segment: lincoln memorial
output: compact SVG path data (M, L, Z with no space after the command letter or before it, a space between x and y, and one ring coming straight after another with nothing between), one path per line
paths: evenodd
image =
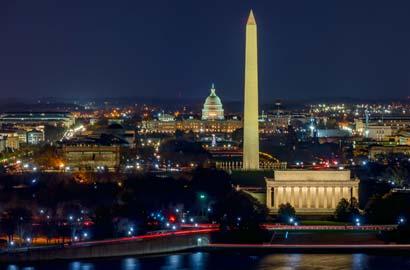
M343 198L349 200L353 197L358 199L358 193L359 179L355 178L351 178L351 174L350 170L274 170L274 178L266 178L267 193L266 196L266 203L269 210L274 213L277 212L280 204L290 203L295 209L298 214L322 214L324 215L333 213L339 201Z

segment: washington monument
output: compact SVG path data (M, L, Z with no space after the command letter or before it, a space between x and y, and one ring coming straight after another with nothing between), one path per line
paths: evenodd
M258 77L257 32L257 25L252 11L251 9L246 26L246 41L245 64L245 75L244 98L244 118L243 151L243 169L248 170L255 170L259 169L259 137L258 114Z

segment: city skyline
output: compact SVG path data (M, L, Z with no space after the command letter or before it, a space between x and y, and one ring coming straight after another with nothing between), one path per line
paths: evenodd
M314 4L298 3L297 8L285 3L267 3L263 1L249 1L218 3L211 1L198 8L183 0L173 5L164 2L160 13L153 5L128 2L119 4L92 1L87 4L78 2L57 4L41 3L23 5L2 3L4 40L0 47L2 57L0 83L4 98L14 97L21 98L33 93L40 97L52 97L69 98L75 96L84 98L107 97L125 97L202 98L212 81L220 88L219 95L225 100L242 100L242 77L245 34L241 26L245 24L248 11L252 8L258 15L262 31L259 41L263 54L259 55L261 68L260 91L261 103L278 98L296 99L305 97L318 98L358 97L381 98L405 98L408 94L408 78L406 64L410 57L408 50L410 39L405 35L406 15L410 5L406 3L385 8L378 0L368 7L364 2L352 9L351 3L335 4L322 2Z
M13 1L0 1L0 240L0 265L8 269L52 270L57 269L174 269L244 269L255 270L284 268L307 269L327 268L352 269L400 269L410 264L410 143L410 38L408 34L410 2L362 1L311 1L227 0L221 1L163 0L151 1L73 0Z

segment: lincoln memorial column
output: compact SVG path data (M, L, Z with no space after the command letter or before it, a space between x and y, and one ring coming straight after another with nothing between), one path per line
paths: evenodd
M266 199L266 204L268 208L271 208L272 206L272 187L268 186L267 188Z
M279 204L278 197L279 199L279 195L278 188L276 187L273 188L274 198L274 208L278 208Z
M353 198L354 196L357 200L359 198L358 195L358 188L357 187L353 187Z

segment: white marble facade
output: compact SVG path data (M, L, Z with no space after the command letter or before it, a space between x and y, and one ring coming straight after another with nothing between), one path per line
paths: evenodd
M349 200L353 197L359 200L358 193L359 179L352 179L350 170L276 170L274 173L274 178L266 178L266 185L267 189L266 200L267 207L273 212L277 212L280 204L289 203L294 207L297 213L302 214L328 214L333 213L339 201L343 198Z

